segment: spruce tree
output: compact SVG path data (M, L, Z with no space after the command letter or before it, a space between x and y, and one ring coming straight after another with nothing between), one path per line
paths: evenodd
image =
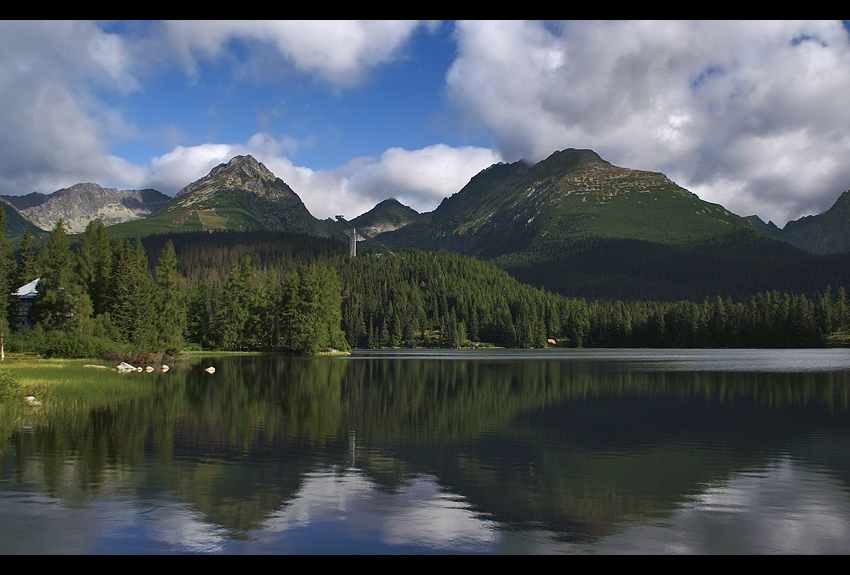
M183 333L186 323L186 311L181 299L177 275L177 258L173 243L170 239L164 247L159 258L155 272L156 281L154 303L155 316L154 320L157 330L159 347L169 353L176 353L183 345Z
M140 349L154 346L156 342L156 328L153 322L153 312L152 308L154 287L152 278L148 268L148 260L140 240L136 239L130 243L118 237L112 244L111 266L104 305L104 309L110 316L110 320L124 340L135 345Z
M17 264L14 276L13 289L16 289L25 285L38 278L39 275L36 264L36 254L33 242L33 237L28 225L24 232L19 250L20 254L20 258Z
M283 282L280 291L280 297L277 303L279 324L279 343L282 348L293 350L298 349L304 342L303 331L306 323L302 313L300 298L300 274L292 271Z
M4 205L0 204L0 360L5 360L5 345L6 337L10 329L9 317L9 313L12 303L11 292L15 288L13 284L15 264L13 257L13 249L6 235L6 218Z
M95 315L103 313L105 304L111 260L110 242L106 228L100 219L89 222L80 240L77 265L78 273L90 297Z
M212 297L206 283L200 281L194 288L190 290L186 307L186 335L189 342L197 344L204 348L213 347L211 324L212 314Z
M91 302L75 271L75 260L70 248L64 222L61 218L56 224L48 239L47 244L38 252L37 265L41 271L38 292L30 312L34 323L39 323L46 329L80 332L87 326L91 315Z

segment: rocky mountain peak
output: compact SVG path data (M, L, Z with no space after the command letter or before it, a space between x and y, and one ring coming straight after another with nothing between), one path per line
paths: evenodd
M226 163L222 163L211 170L207 177L218 178L216 177L231 178L238 177L265 180L276 180L275 175L265 166L250 155L236 156Z
M208 200L223 192L232 191L248 191L258 196L270 199L294 199L298 197L285 182L276 176L264 165L250 155L236 156L226 163L222 163L215 167L206 175L185 187L175 197L176 201L169 205L169 209L177 207L183 207Z
M184 188L153 216L167 220L171 217L170 228L181 227L192 217L202 219L200 226L204 229L251 230L281 230L318 236L327 237L330 233L324 224L311 215L297 194L281 179L250 155L236 157L211 169L209 173Z

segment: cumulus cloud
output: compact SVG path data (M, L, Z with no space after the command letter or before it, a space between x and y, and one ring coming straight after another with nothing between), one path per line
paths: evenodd
M443 198L458 191L477 173L502 159L490 149L471 147L454 148L443 143L416 150L390 148L378 158L359 157L335 169L318 170L296 165L284 153L291 144L287 141L280 141L265 133L256 133L244 144L217 144L211 143L188 147L180 146L152 160L150 171L144 179L153 187L171 195L208 173L214 167L238 155L252 155L291 187L299 196L313 216L322 219L341 214L353 218L371 209L379 202L392 197L420 212L432 211Z
M407 150L399 148L390 148L382 154L379 161L363 166L350 176L350 185L356 195L370 200L373 204L392 196L420 212L433 210L442 199L460 190L477 173L502 159L492 149L472 147L454 148L441 143L418 150Z
M0 193L19 194L37 190L47 192L78 182L108 179L118 171L130 177L140 175L138 170L108 152L108 137L132 129L111 109L92 95L94 90L125 92L139 88L131 72L126 52L120 39L101 30L91 23L74 21L44 21L26 22L2 21L0 27L0 98L3 103L3 112L0 116L0 149L4 150L0 164Z
M0 64L0 93L5 111L0 117L0 143L5 155L0 161L0 194L47 193L79 182L91 181L110 186L138 188L152 187L172 195L213 168L238 154L253 154L302 195L310 210L323 218L338 210L352 215L370 209L383 193L407 199L419 209L433 208L440 194L454 193L470 175L470 165L484 168L493 156L489 151L436 146L430 151L391 150L383 159L356 158L334 170L317 170L295 165L286 157L296 151L300 142L283 134L256 133L247 142L210 142L194 145L179 145L143 164L133 164L109 152L116 139L135 135L136 128L122 116L122 112L105 104L102 92L125 93L144 89L144 83L175 59L191 74L198 72L199 61L232 57L234 40L249 46L241 64L249 67L255 54L274 57L308 76L318 77L335 86L349 86L362 80L373 67L404 56L405 46L416 31L434 24L404 21L281 22L241 21L182 21L151 24L133 23L117 27L120 31L110 34L102 25L83 21L0 22L0 47L5 55ZM422 182L404 182L404 169L413 177L423 176ZM177 125L169 125L181 139L187 138ZM414 156L424 159L421 167L411 166Z
M757 213L782 225L789 219L827 209L837 196L850 186L850 164L843 161L850 149L846 128L850 123L850 109L845 104L850 85L850 41L841 22L698 21L550 23L501 21L457 23L458 56L447 74L447 92L471 124L492 129L502 155L511 161L522 158L537 161L565 147L592 148L613 163L627 167L661 171L685 187L742 215Z
M397 57L415 30L422 25L416 21L300 21L292 20L272 21L260 20L190 21L180 20L165 23L165 37L188 70L195 71L199 59L220 57L227 52L228 44L234 40L270 44L298 70L320 76L332 84L349 85L356 82L373 67L391 60Z
M431 211L443 197L456 192L478 171L497 161L538 160L566 147L591 148L616 165L663 172L679 184L742 215L757 214L778 223L825 210L850 184L850 133L850 108L844 104L850 89L850 40L842 22L701 21L461 22L454 26L457 56L445 75L445 96L468 127L492 137L495 149L434 144L410 150L389 146L380 156L355 158L333 169L315 170L290 160L314 133L304 133L302 142L274 130L274 122L260 122L247 142L222 141L213 136L200 145L178 118L139 129L118 96L142 93L162 75L202 74L210 61L232 72L234 80L250 74L255 80L281 71L300 81L315 79L338 95L360 88L380 66L406 58L417 33L435 25L408 21L276 22L239 20L106 24L81 21L0 22L0 96L5 110L0 115L0 194L47 193L85 180L116 187L153 187L172 194L236 154L251 153L292 186L316 216L357 215L390 196L420 211ZM171 128L179 137L147 163L130 163L113 150L144 129L161 132Z
M352 218L369 210L381 201L392 197L420 212L432 211L443 198L458 191L477 173L501 159L491 149L471 147L453 148L442 143L417 150L390 148L378 158L359 157L334 170L317 170L296 166L284 157L275 157L265 160L255 156L296 191L312 214L320 219L340 214Z

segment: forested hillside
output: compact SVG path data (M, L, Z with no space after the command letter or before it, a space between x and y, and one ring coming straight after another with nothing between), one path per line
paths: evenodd
M308 354L359 347L457 347L479 345L522 347L571 346L734 347L811 347L841 340L848 326L847 298L842 286L807 294L771 290L739 299L716 297L679 302L600 300L567 297L523 284L491 263L473 257L446 252L405 251L393 257L364 254L348 258L345 242L283 233L205 233L152 236L145 239L110 238L106 228L96 221L72 244L60 221L39 251L26 238L16 262L4 234L0 247L0 270L5 294L38 276L38 295L29 314L32 329L20 334L11 329L16 302L7 297L8 314L0 320L0 337L9 350L78 357L174 353L183 348L230 350L285 351Z

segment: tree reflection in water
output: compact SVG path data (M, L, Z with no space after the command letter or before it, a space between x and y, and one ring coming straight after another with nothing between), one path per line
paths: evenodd
M508 540L529 551L612 545L624 530L662 523L675 530L718 486L739 484L747 470L775 469L778 461L824 471L842 491L845 503L850 479L849 371L761 371L672 368L652 356L645 362L623 354L569 356L491 351L484 354L379 354L309 358L272 355L228 355L215 358L216 374L205 374L199 362L150 375L157 383L137 397L117 402L68 402L9 430L4 462L4 492L23 491L43 494L69 508L93 506L120 495L133 509L163 501L178 505L209 531L199 539L220 538L249 550L287 553L297 532L300 552L390 551L505 552ZM326 549L329 532L335 532L336 543ZM358 548L357 540L381 540ZM3 551L16 552L8 542Z

